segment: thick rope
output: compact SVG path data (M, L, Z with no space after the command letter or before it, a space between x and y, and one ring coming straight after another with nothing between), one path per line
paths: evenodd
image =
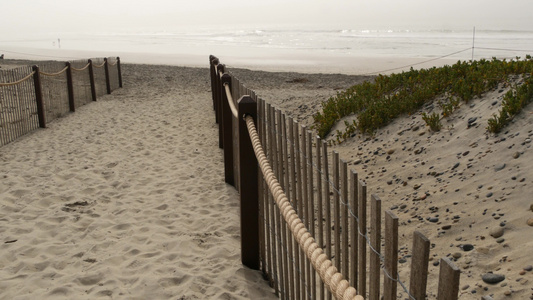
M228 84L224 84L225 90L230 108L234 117L237 118L238 114L238 111L236 107L235 106L230 89L229 85Z
M4 87L16 85L21 83L32 77L35 73L35 71L34 71L25 77L17 81L8 83L0 83L0 87Z
M68 66L65 67L65 68L58 72L54 73L48 73L41 71L40 72L41 75L52 77L60 75L65 72L68 68Z
M74 71L83 71L89 67L90 63L86 63L88 64L83 67L84 68L78 69L71 66L71 69Z
M246 123L255 154L262 172L276 203L298 244L312 264L314 269L319 273L320 277L330 292L334 295L336 299L351 300L364 300L363 296L357 295L355 288L349 286L349 283L337 269L321 248L317 244L293 208L275 176L265 155L252 117L250 116L245 116Z
M116 59L114 63L110 63L108 59L108 64L109 66L113 66L117 65L117 61L118 62Z
M93 67L98 68L100 68L104 66L105 65L105 61L100 65L93 65Z

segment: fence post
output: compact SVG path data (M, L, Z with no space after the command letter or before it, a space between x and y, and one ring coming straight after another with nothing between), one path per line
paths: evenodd
M225 182L235 187L234 178L234 171L233 166L234 162L233 157L233 115L228 102L229 100L225 91L225 84L229 85L231 91L231 83L232 79L229 74L224 74L221 79L222 103L222 124L223 130L224 160L225 178Z
M104 67L105 71L106 81L107 94L111 94L111 88L110 81L109 70L108 59L106 58L104 58Z
M217 58L212 55L209 56L210 70L211 88L212 95L213 107L214 111L216 109L215 102L215 68L214 59Z
M225 89L221 82L221 78L218 74L219 71L222 71L223 75L225 72L225 66L223 65L218 65L216 78L217 76L217 88L219 92L219 97L217 97L217 112L216 110L219 127L219 148L223 149L224 148L223 137L223 133L224 127L223 129L222 112L222 106L223 108L222 98L225 93Z
M91 88L92 96L92 100L94 101L98 100L96 98L96 90L95 83L93 66L92 61L91 59L88 60L89 66L89 72Z
M241 219L241 259L243 264L252 269L259 270L260 265L259 252L260 254L259 243L259 212L258 189L258 164L244 118L244 116L249 115L257 122L257 102L249 96L242 96L238 102L238 113L239 143L239 152L240 162L239 167L240 177Z
M74 90L73 87L73 80L72 73L71 64L70 62L66 62L67 70L67 82L69 101L69 107L71 112L75 112Z
M430 249L430 242L421 232L415 231L413 235L413 244L412 251L413 255L411 265L410 290L411 295L416 299L425 299L426 295L427 281L428 269L428 265Z
M219 83L220 76L219 78L218 73L219 60L216 57L213 61L213 102L215 113L215 120L217 125L219 122L219 118L218 113L219 109L218 105L219 103L218 99L220 94Z
M121 88L123 87L122 76L121 68L120 57L117 57L117 67L118 73L119 87Z
M399 220L397 216L392 213L392 211L388 210L385 216L385 260L384 264L385 266L384 271L390 276L385 276L384 281L383 295L385 300L392 300L397 299L397 288L398 254L398 226Z
M437 300L457 300L459 291L460 270L447 258L442 258L440 262L440 271L439 276L438 291Z
M39 126L42 128L46 128L46 124L44 108L42 90L40 75L39 67L35 64L32 68L34 72L35 72L33 76L34 82L35 91L37 108L39 122Z

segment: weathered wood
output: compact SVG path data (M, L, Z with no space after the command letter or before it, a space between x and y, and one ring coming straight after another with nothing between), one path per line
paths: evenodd
M303 177L302 172L302 165L301 161L302 159L300 149L300 128L299 124L295 120L294 125L294 140L296 159L297 190L298 197L296 198L296 202L295 208L301 219L303 212L303 186L302 181ZM299 249L299 259L298 266L300 282L300 297L305 299L306 292L305 271L305 255L301 249Z
M234 162L233 139L234 141L233 130L233 121L234 117L230 107L228 95L226 93L225 89L225 85L228 85L231 90L232 79L229 74L224 74L221 79L221 83L222 99L221 103L222 105L222 121L220 122L222 125L223 150L224 164L224 173L225 183L235 186Z
M34 72L35 72L33 76L34 82L36 100L38 117L39 119L39 126L42 128L46 128L46 121L43 100L42 88L41 81L39 67L35 65L32 67Z
M352 170L351 172L350 189L350 205L352 217L351 215L350 220L350 258L351 262L350 267L350 285L356 288L358 280L357 281L358 275L358 236L359 238L358 229L358 225L356 217L358 218L358 196L359 198L358 189L358 173Z
M340 208L341 212L341 227L339 228L341 235L342 259L340 272L344 275L347 280L349 280L350 274L349 274L348 237L349 233L348 218L348 164L345 160L341 160L341 196L340 200L341 204Z
M241 258L244 265L252 269L258 270L260 266L259 253L259 229L258 184L258 165L246 124L244 118L239 118L239 123L240 171L242 175L240 184L241 189L240 193L241 221ZM257 102L249 97L242 97L238 102L238 111L240 116L250 115L255 120L257 120Z
M121 66L121 62L120 57L117 57L117 69L118 73L119 87L122 88L123 86L122 75Z
M267 268L268 264L266 245L266 238L267 240L265 229L266 216L265 203L266 203L265 196L265 190L266 186L265 182L264 177L260 171L259 173L258 184L259 194L258 192L259 200L259 207L260 223L259 227L260 233L260 248L261 266L261 270L264 276L268 277L268 273ZM260 99L255 101L258 103L258 118L257 125L259 138L262 146L265 147L265 135L264 126L265 122L264 115L264 100Z
M281 278L283 279L282 294L284 299L288 298L289 287L288 272L288 258L286 236L286 224L281 215L281 211L278 210L279 212L280 225L279 230L280 232L278 236L282 238L281 246L282 266L281 270L283 274ZM283 142L284 136L282 130L283 126L281 116L282 114L280 110L276 110L276 124L278 156L277 161L277 172L276 176L282 188L285 190L284 169L284 161Z
M392 300L396 299L397 289L398 255L398 217L388 209L385 216L385 259L384 266L385 264L384 272L386 272L384 279L384 285L383 292L384 300Z
M323 180L322 161L322 157L321 153L322 141L317 135L315 138L315 150L317 170L317 230L317 237L316 235L318 245L322 248L324 248L324 228L323 230L324 222L324 215L323 211L324 209L323 204L322 185L324 184ZM325 295L325 288L324 284L321 279L319 284L320 288L318 299L324 299Z
M367 217L366 213L367 199L367 190L366 183L359 181L359 185L358 189L359 193L358 202L358 218L359 220L358 229L360 233L358 237L358 278L357 291L359 295L366 297L366 279L367 253L366 248L367 242L364 235L366 235L367 229Z
M71 112L75 112L75 108L74 89L73 80L71 64L70 62L66 62L67 72L66 70L67 76L67 85L68 91L69 105L69 109Z
M94 72L93 63L91 59L88 60L89 66L88 68L89 70L90 83L91 87L92 101L97 101L96 87L95 80Z
M340 219L340 186L339 155L337 151L333 151L332 167L333 183L334 224L334 247L335 251L334 258L335 266L337 270L341 270L341 257L340 232L341 228Z
M439 279L437 300L457 300L458 298L459 290L460 272L459 268L452 263L448 258L442 258L440 261L440 268Z
M111 86L110 79L109 68L108 59L106 58L104 58L104 64L105 76L106 86L107 94L111 94Z
M296 183L297 173L299 168L297 168L297 160L295 150L295 136L294 131L296 126L293 118L289 117L289 125L290 155L291 159L290 162L291 170L290 174L291 190L291 195L290 200L292 204L295 209L297 206L297 181ZM300 299L301 283L299 272L300 252L299 247L294 237L293 236L292 241L294 245L294 258L295 274L294 297L293 299Z
M380 273L381 273L379 252L381 252L381 199L377 195L373 194L371 196L371 202L370 239L370 243L375 252L372 250L370 251L369 260L369 267L370 271L369 276L369 300L380 300Z
M324 178L325 182L324 187L324 193L325 213L324 211L325 219L325 233L326 253L331 259L332 255L332 245L331 228L332 228L331 211L330 183L329 167L327 146L327 142L323 141L322 140L323 170ZM327 289L326 294L328 300L332 299L332 294Z
M272 195L269 191L270 218L271 217L270 223L271 229L272 255L272 263L273 265L272 274L275 292L279 298L279 281L278 268L280 267L278 257L278 242L276 238L276 214L277 214L273 200ZM269 104L267 104L268 124L268 136L269 140L268 145L269 153L268 151L269 160L271 163L274 172L274 160L276 156L275 147L276 138L275 137L275 121L274 108Z
M219 75L220 72L225 73L225 66L223 65L218 65L217 68L217 83L219 94L219 96L217 100L217 110L219 129L219 149L223 149L225 145L224 144L223 131L224 133L223 122L223 96L225 93L225 89L222 85L221 78Z
M415 231L413 235L412 260L411 264L410 287L410 291L411 295L417 299L425 299L426 295L427 280L428 272L428 267L430 248L430 242L421 232Z
M282 118L281 122L282 126L283 154L284 158L284 190L290 202L290 193L291 187L289 163L290 154L289 151L289 141L288 143L289 136L287 132L287 122L285 114L282 114ZM293 263L292 263L294 259L293 240L292 234L289 227L286 225L286 237L285 239L288 250L287 248L288 281L287 294L289 299L294 299L295 291L294 293L295 279L296 275L294 271L294 267Z

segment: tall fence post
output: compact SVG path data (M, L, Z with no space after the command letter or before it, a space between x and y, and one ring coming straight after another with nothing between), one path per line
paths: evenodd
M119 87L121 88L123 87L122 76L121 68L120 57L117 57L117 69L118 73Z
M71 64L70 62L66 62L67 72L67 82L69 101L69 108L71 112L75 112L74 90L73 85L73 81Z
M235 187L234 178L234 171L233 166L234 162L233 157L233 115L228 102L229 99L225 91L225 84L229 85L231 92L231 83L232 77L228 74L224 74L221 79L222 103L222 120L223 134L224 156L225 178L225 182Z
M412 254L413 252L411 267L410 288L410 292L415 299L425 299L426 295L427 281L428 271L428 267L430 248L430 242L421 232L415 231L413 235L413 241Z
M42 90L39 67L35 64L32 68L34 72L35 72L33 76L34 82L35 91L37 108L39 122L39 126L42 128L46 128L46 123L45 116L43 99Z
M459 292L460 270L447 258L442 258L440 262L440 269L437 300L457 300Z
M255 100L249 96L242 96L238 102L238 113L239 143L239 161L240 183L241 229L241 259L243 264L252 269L259 270L260 265L259 232L259 213L258 180L258 163L253 148L244 117L251 116L256 123L257 121L257 104Z
M95 81L94 77L94 73L92 61L91 59L88 60L89 66L89 72L91 88L92 98L93 101L97 101Z
M223 149L224 148L223 137L223 133L224 127L223 129L222 114L222 108L223 106L222 101L222 97L225 93L225 89L221 82L221 79L218 73L221 71L224 75L225 71L225 66L223 65L218 65L217 70L216 79L217 77L217 88L219 92L219 97L217 97L217 112L216 110L219 127L219 148Z
M213 109L216 110L215 101L215 68L214 59L217 58L212 55L210 55L209 58L210 70L211 88L213 105Z
M104 58L104 67L106 79L106 82L107 94L111 94L111 86L110 81L109 68L108 59L106 58Z

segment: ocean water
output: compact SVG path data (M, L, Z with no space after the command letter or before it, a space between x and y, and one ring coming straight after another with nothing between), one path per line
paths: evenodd
M337 60L359 58L389 59L400 58L435 61L442 59L451 61L498 57L508 59L533 54L533 30L487 30L474 28L457 30L411 29L288 29L271 26L242 28L235 27L198 28L168 31L162 30L146 30L122 32L51 33L30 38L3 40L0 36L0 51L5 50L11 57L34 53L53 58L70 58L64 51L98 51L112 56L131 57L138 62L140 56L148 57L188 57L190 64L205 64L208 54L237 59L245 64L273 64L278 63L288 65L309 64L314 60ZM14 51L21 48L25 51Z

